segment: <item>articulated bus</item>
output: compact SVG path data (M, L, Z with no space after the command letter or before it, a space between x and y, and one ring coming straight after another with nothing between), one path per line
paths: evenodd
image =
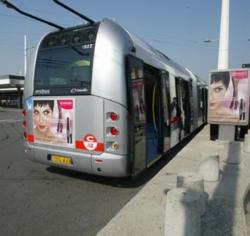
M112 20L106 19L100 22L56 31L48 34L39 43L29 66L28 74L25 80L24 97L24 119L26 152L31 160L46 164L97 175L117 177L135 175L150 166L170 149L206 122L207 92L206 84L200 80L191 72L127 31Z

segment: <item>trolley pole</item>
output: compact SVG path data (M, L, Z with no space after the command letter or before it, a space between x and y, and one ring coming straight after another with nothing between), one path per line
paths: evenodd
M24 35L24 77L26 77L27 65L27 46L26 35Z
M220 33L219 45L218 60L218 70L229 69L229 28L230 8L230 0L222 0L221 12ZM234 140L235 130L235 126L233 125L219 125L219 140Z

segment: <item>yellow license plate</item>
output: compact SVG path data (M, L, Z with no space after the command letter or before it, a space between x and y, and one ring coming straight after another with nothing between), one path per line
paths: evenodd
M53 155L51 157L51 161L58 164L67 165L73 165L73 162L71 157L65 157L61 156Z

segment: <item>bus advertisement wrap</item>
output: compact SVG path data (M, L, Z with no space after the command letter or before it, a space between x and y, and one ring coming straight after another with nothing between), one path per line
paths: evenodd
M66 147L74 148L74 113L75 112L74 107L74 99L35 99L33 102L33 125L35 141L37 143L48 144Z
M238 70L233 70L210 72L209 101L209 105L208 122L212 124L221 124L244 125L248 125L249 103L249 71L240 69Z

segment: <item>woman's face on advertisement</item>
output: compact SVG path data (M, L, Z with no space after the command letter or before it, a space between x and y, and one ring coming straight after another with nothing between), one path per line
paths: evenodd
M223 102L226 92L226 87L222 81L217 81L219 82L213 82L210 86L210 108L213 109L218 108L222 106Z
M49 105L47 104L41 106L37 105L34 108L34 122L36 127L40 132L45 133L49 131L49 126L52 115L52 111Z

